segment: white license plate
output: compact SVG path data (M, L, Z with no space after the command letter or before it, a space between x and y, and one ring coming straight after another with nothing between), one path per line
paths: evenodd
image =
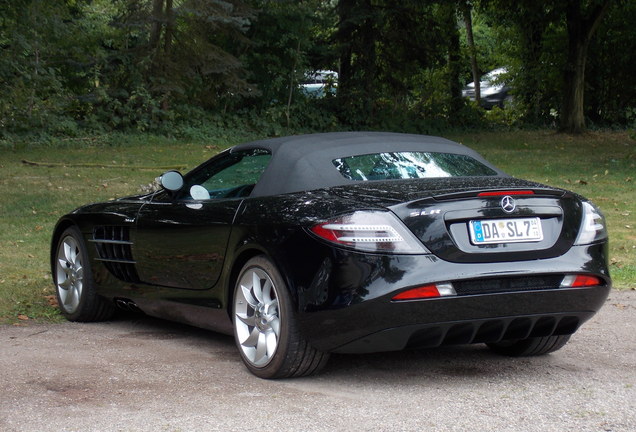
M507 243L520 242L537 242L543 240L543 234L540 219L536 217L534 218L497 219L493 220L473 220L469 223L471 239L474 244Z

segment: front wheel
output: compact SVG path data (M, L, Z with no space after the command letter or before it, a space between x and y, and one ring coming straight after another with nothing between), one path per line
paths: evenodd
M88 256L81 232L76 226L71 226L62 233L58 241L53 266L53 280L55 285L57 298L61 313L70 321L98 321L110 318L114 312L114 307L97 294L95 285L92 278L92 273Z
M570 335L560 335L556 336L551 336L530 338L519 340L507 341L503 341L495 343L488 343L487 346L493 351L502 355L518 357L527 356L535 356L547 354L561 349L570 339Z
M316 373L323 368L330 354L318 351L308 344L300 334L288 289L276 267L264 256L257 256L248 261L242 269L234 289L233 306L233 316L235 341L244 364L256 376L269 379L304 376Z

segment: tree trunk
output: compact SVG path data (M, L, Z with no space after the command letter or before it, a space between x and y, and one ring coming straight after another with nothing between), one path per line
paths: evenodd
M525 106L525 114L530 123L539 123L542 121L541 108L544 104L545 96L543 88L539 80L540 72L542 68L541 55L543 51L543 36L548 23L548 18L544 13L538 14L534 14L530 15L526 23L521 22L522 43L521 58L523 66L519 72L519 76L524 84L515 89L518 96Z
M471 5L466 1L461 4L463 19L465 24L467 40L470 55L472 75L474 84L475 98L476 103L479 105L481 97L480 90L480 76L477 61L477 53L474 41L472 23Z
M591 39L607 10L611 0L606 0L602 3L597 5L585 17L582 9L581 0L570 0L567 5L566 12L566 17L568 37L568 55L564 73L564 96L562 107L560 132L579 134L586 130L584 105L585 69L588 49Z
M569 43L567 66L564 74L565 78L564 98L562 111L561 124L561 131L576 134L584 132L586 128L585 122L584 103L585 71L585 67L588 43L585 41L575 40Z
M448 3L443 6L443 10L446 29L448 33L448 90L450 94L450 107L451 121L457 112L459 112L463 104L461 93L461 86L459 78L461 69L460 40L457 25L456 7L455 3Z
M164 0L153 0L153 6L151 14L151 27L149 40L149 44L150 50L154 50L158 47L160 39L162 29L163 25L163 10Z
M351 64L353 55L352 44L353 25L351 22L353 15L354 0L339 0L337 8L339 19L336 37L340 50L338 85L338 90L337 94L343 105L347 104L351 92L352 80L352 69Z
M368 119L372 118L374 114L374 108L376 85L376 76L377 72L376 59L376 40L375 15L371 0L364 0L363 5L366 18L360 28L362 35L360 58L360 66L363 72L363 92L362 96L363 100L363 110Z
M171 52L172 43L174 35L175 25L175 16L173 8L173 0L166 0L165 14L166 20L166 29L164 39L164 51L167 57Z
M370 123L374 113L377 68L376 61L377 20L375 8L371 0L339 0L338 5L339 23L336 37L340 48L340 72L338 88L338 97L341 101L340 108L352 119L351 113L361 123ZM353 108L353 112L346 112Z

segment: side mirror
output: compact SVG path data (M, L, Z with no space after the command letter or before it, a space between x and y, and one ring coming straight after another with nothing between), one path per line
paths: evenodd
M183 187L184 183L183 177L181 173L177 171L168 171L161 176L159 180L160 183L163 188L171 192L175 192L179 190Z

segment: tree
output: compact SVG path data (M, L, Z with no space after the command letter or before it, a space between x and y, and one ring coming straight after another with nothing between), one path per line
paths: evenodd
M584 92L585 88L585 73L588 49L592 38L609 8L611 0L567 0L565 10L568 39L568 51L564 74L564 91L561 118L561 131L571 133L581 133L586 129L585 120Z
M441 4L441 10L443 23L448 39L447 57L448 79L448 90L450 97L450 117L451 121L460 110L463 105L461 93L460 77L461 69L460 46L460 40L457 22L457 2L447 2Z
M373 115L373 107L375 98L377 69L376 58L376 42L380 9L369 0L340 0L337 7L339 19L336 37L337 43L340 48L340 70L338 95L344 107L349 110L349 117L352 113L351 109L355 110L355 114L363 123L369 121Z
M598 125L623 126L627 124L632 127L636 126L636 83L633 73L636 69L636 57L627 53L636 52L636 33L633 28L636 21L636 2L620 2L615 6L610 8L596 32L588 50L585 75L586 87L585 97L586 111L586 122L593 122Z
M511 76L511 82L518 108L523 112L524 120L531 124L542 124L552 120L550 113L551 108L556 108L559 102L559 95L561 90L560 67L562 60L549 58L552 47L560 38L554 36L559 30L561 18L559 3L564 0L543 1L529 0L520 0L512 2L508 0L482 0L481 7L489 22L497 31L497 46L504 54L506 64L500 64L499 67L507 67ZM555 79L559 80L556 90L553 85ZM562 50L558 48L559 55Z
M122 41L111 59L116 63L124 62L128 68L110 74L115 95L121 88L128 94L135 92L147 92L148 103L165 112L169 109L172 103L185 103L208 108L218 107L224 98L235 97L251 93L250 86L243 77L244 73L241 63L235 54L240 51L240 45L249 43L244 36L254 17L253 11L239 0L127 0L122 14L115 22L125 33Z
M474 40L472 21L472 4L467 0L462 0L459 5L464 23L466 32L466 36L470 57L471 69L475 93L475 100L478 106L480 103L481 96L480 75L477 60L477 51Z
M249 81L255 84L261 94L259 108L267 107L277 102L281 103L293 100L298 90L298 85L306 72L319 67L311 64L310 53L315 51L317 43L315 39L315 27L322 21L320 0L251 0L251 5L258 12L246 36L251 40L245 52L240 58L248 72Z

